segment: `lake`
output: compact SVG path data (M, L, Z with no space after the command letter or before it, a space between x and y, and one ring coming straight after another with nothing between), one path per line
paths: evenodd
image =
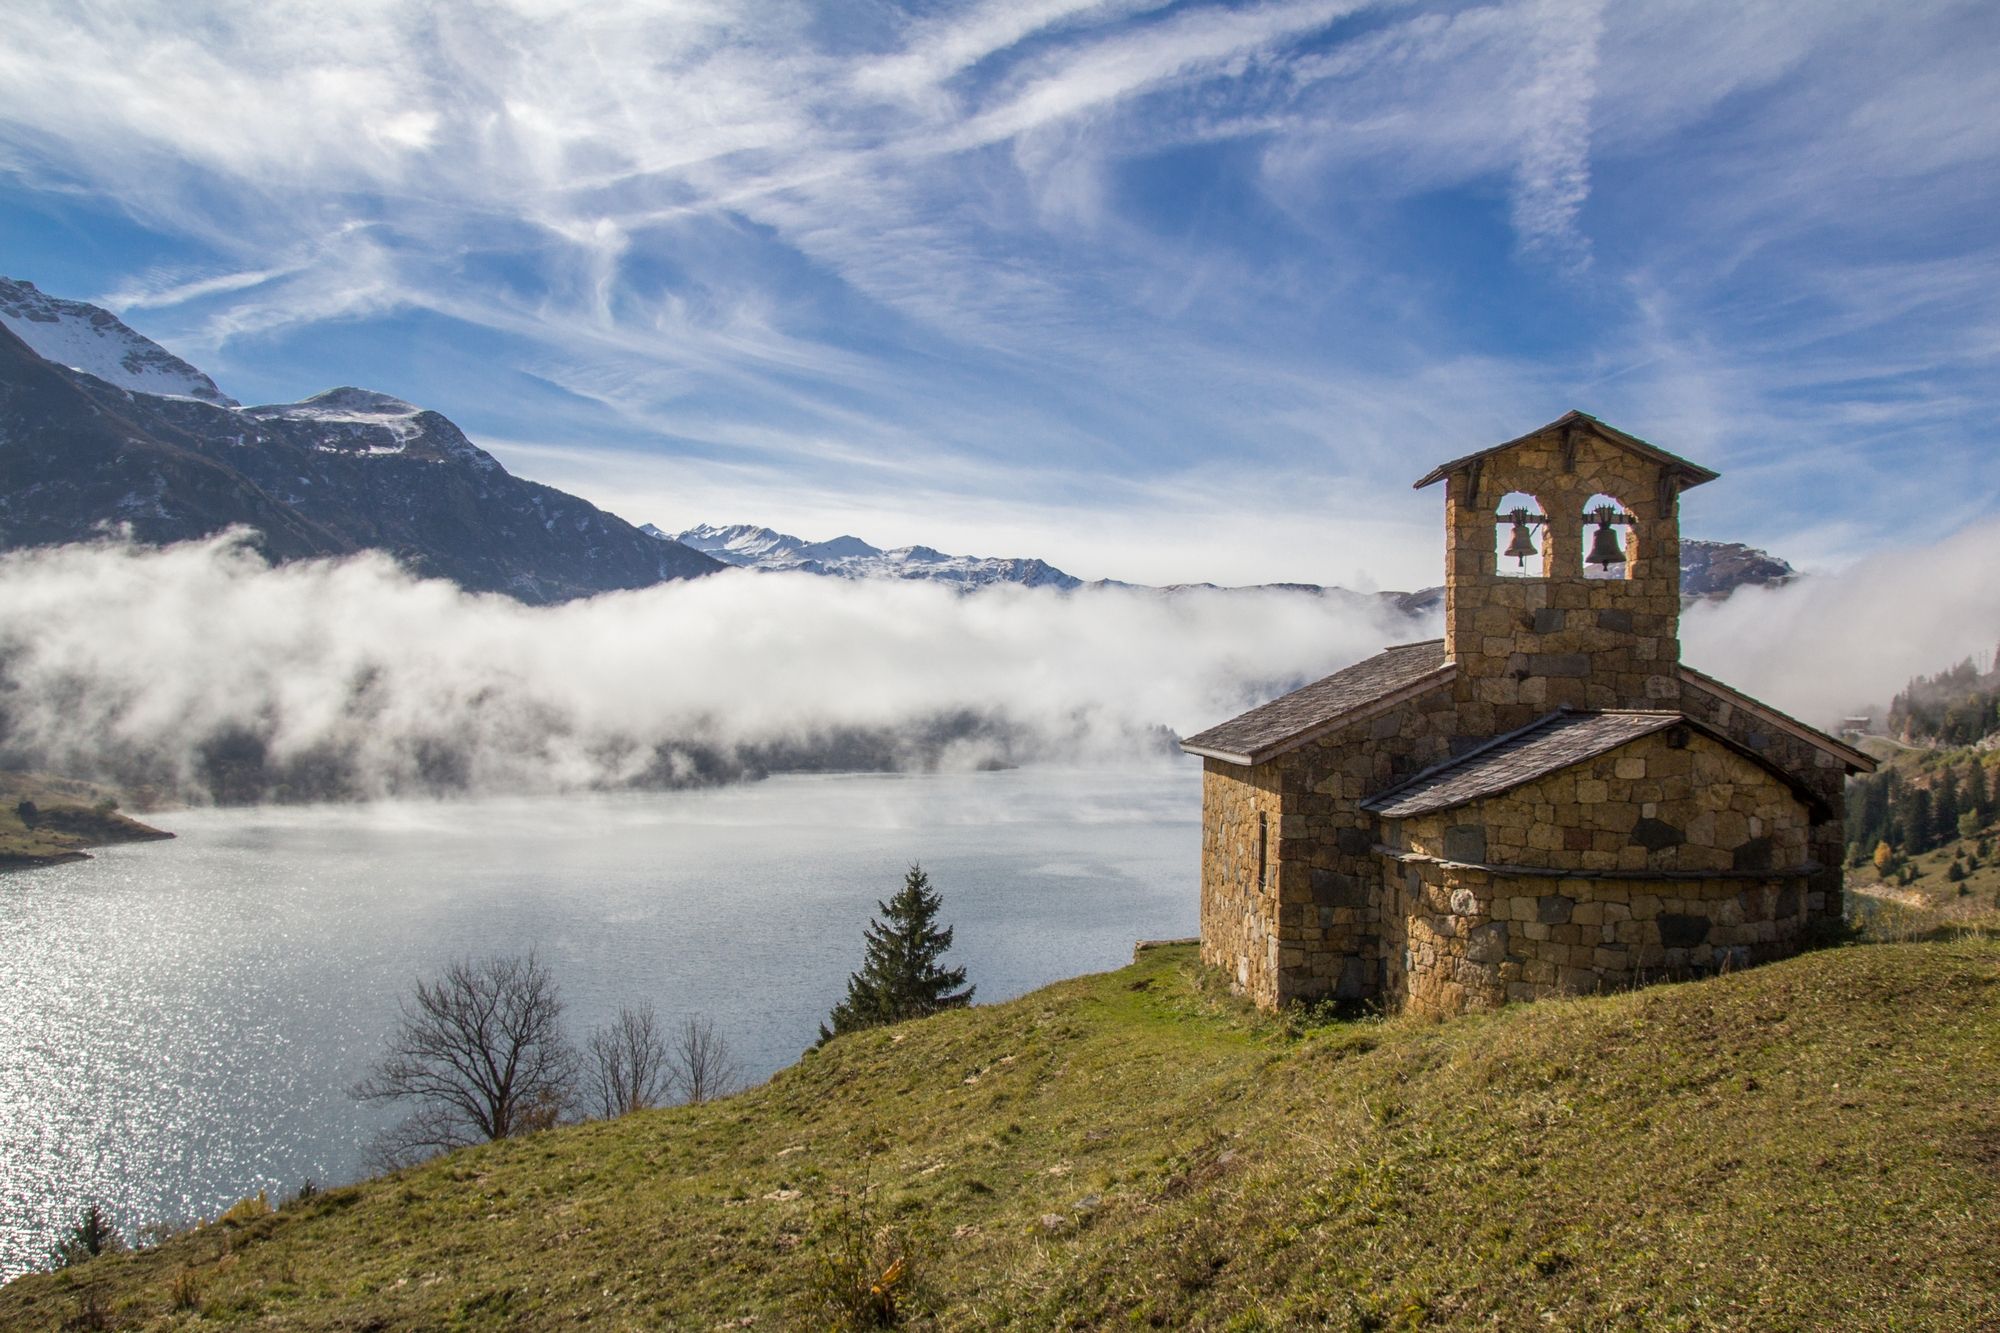
M190 810L152 817L178 840L101 849L95 860L0 876L0 1279L40 1264L52 1239L88 1200L108 1206L120 1227L212 1216L240 1197L356 1178L373 1135L397 1114L349 1098L396 1022L398 996L453 957L538 951L559 978L577 1037L627 1003L650 1001L666 1019L708 1013L752 1083L797 1059L861 960L863 928L913 860L925 865L957 936L946 964L967 966L980 1002L1003 1000L1063 977L1125 964L1135 939L1195 934L1198 922L1199 764L1165 761L1123 769L1028 769L982 774L796 776L709 791L355 806Z

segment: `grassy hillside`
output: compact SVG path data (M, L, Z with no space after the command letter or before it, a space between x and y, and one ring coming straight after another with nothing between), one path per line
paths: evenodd
M1908 826L1906 794L1919 790L1937 793L1947 772L1962 779L1977 763L1985 768L1990 786L2000 786L2000 756L1970 748L1884 752L1882 769L1859 785L1884 784L1897 794L1898 817L1882 834L1891 840L1887 874L1869 854L1878 844L1862 833L1849 848L1854 855L1847 872L1851 912L1875 934L1889 938L1917 938L1943 928L2000 929L2000 809L1983 819L1969 810L1951 822L1950 832L1935 828L1921 851Z
M0 871L86 858L85 848L122 842L169 838L174 836L118 813L109 790L85 782L36 773L0 772Z
M1932 943L1851 946L1704 982L1528 1006L1447 1022L1260 1018L1219 993L1185 946L1152 951L1126 970L1064 982L1016 1001L842 1039L743 1096L517 1139L198 1231L139 1255L109 1257L0 1288L0 1327L827 1328L887 1273L899 1317L912 1327L1716 1327L1966 1329L2000 1322L2000 942L1977 936Z

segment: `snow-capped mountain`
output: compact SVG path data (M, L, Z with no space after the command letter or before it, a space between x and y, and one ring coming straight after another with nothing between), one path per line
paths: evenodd
M129 327L111 312L87 303L48 296L29 282L0 277L0 322L43 358L131 391L164 396L186 397L227 406L236 406L207 375Z
M743 524L720 527L702 524L671 535L648 523L641 530L657 537L674 540L728 564L757 569L798 571L852 579L871 578L925 579L970 588L1002 583L1069 589L1082 586L1084 581L1038 559L954 556L920 545L884 550L848 534L823 542L810 542L772 529Z
M320 451L378 457L391 456L434 462L456 462L483 473L504 472L497 460L470 442L447 418L385 394L351 387L339 387L292 404L259 406L245 409L247 415L268 421L285 421L309 425L319 435L314 447Z
M801 572L847 578L932 579L968 589L1005 582L1068 589L1086 586L1141 587L1107 580L1088 583L1035 558L991 558L948 555L922 545L883 550L849 534L820 543L752 524L720 526L700 524L673 535L648 522L639 530L660 540L677 541L732 566L754 569ZM1781 585L1797 575L1787 562L1743 545L1689 539L1681 542L1683 595L1718 599L1745 585ZM1442 606L1443 588L1359 595L1340 588L1305 583L1259 584L1262 589L1385 600L1412 617L1429 613ZM1157 591L1227 590L1205 583L1166 586Z
M714 572L720 563L676 543L660 541L575 496L513 476L443 415L383 394L344 386L295 403L243 408L221 394L207 377L95 306L46 297L28 284L0 280L31 333L70 359L45 357L8 322L0 331L0 549L87 540L109 524L126 526L139 541L162 543L198 538L238 524L256 528L264 553L279 560L383 549L415 572L532 602L550 602Z

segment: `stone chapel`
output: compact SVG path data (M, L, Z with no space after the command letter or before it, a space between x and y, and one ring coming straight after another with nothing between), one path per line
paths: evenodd
M1185 740L1183 749L1204 759L1200 955L1264 1008L1316 998L1375 1001L1393 1009L1451 1012L1737 967L1791 954L1842 913L1842 791L1847 774L1873 770L1869 756L1679 662L1679 494L1718 475L1574 410L1528 435L1437 466L1415 485L1446 484L1444 639L1399 645Z

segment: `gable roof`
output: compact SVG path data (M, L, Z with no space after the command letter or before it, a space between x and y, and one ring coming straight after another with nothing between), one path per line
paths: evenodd
M1489 447L1439 465L1414 484L1415 490L1427 487L1464 468L1551 431L1561 429L1587 429L1608 443L1662 465L1672 474L1683 490L1717 479L1718 473L1610 426L1588 414L1573 409L1551 423L1509 441Z
M1436 812L1510 790L1605 753L1631 741L1687 722L1680 713L1630 711L1574 712L1559 710L1445 763L1439 764L1361 803L1361 808L1385 817L1399 818Z
M1738 690L1717 679L1681 663L1679 673L1682 680L1757 717L1772 726L1810 744L1840 761L1848 772L1871 773L1877 770L1877 762L1873 757Z
M1684 726L1711 739L1759 767L1791 789L1801 802L1823 814L1825 801L1788 770L1725 733L1677 711L1613 710L1585 712L1561 709L1427 770L1360 803L1360 809L1388 818L1400 818L1446 810L1509 791L1668 728Z
M1184 752L1241 765L1258 764L1295 748L1377 706L1388 706L1450 680L1456 669L1446 660L1442 638L1396 646L1182 741Z

